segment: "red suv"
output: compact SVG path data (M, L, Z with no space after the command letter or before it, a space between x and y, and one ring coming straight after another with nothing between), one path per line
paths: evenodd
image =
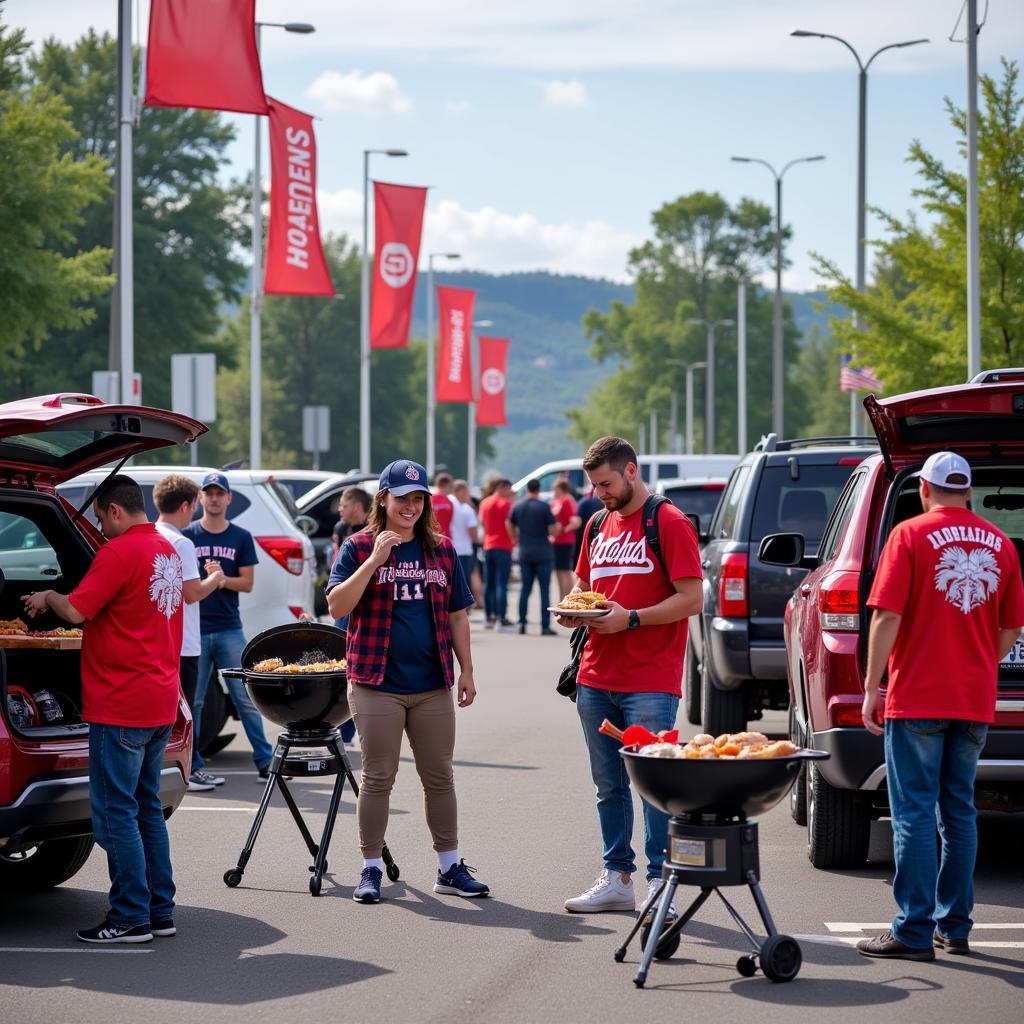
M90 395L60 394L0 405L0 620L24 619L21 596L46 587L69 593L86 572L103 539L83 513L93 495L78 510L56 494L56 485L89 469L114 462L116 473L132 455L193 440L207 429L199 422L167 411L136 406L109 405ZM23 640L0 634L0 892L47 888L66 880L81 868L93 847L88 777L88 726L80 720L81 692L78 643L65 641L51 649L26 648ZM193 724L183 700L167 748L161 779L161 795L166 817L175 810L187 790ZM68 625L50 614L29 623L34 632Z
M812 570L789 599L784 618L790 694L790 734L796 743L830 751L831 760L816 763L791 792L793 819L808 826L808 855L815 867L856 867L867 860L871 820L888 814L883 740L864 730L861 713L870 611L866 602L885 539L896 524L922 512L915 473L932 452L953 449L972 464L974 511L1001 527L1024 557L1024 370L985 372L966 385L911 393L881 400L870 397L864 403L880 443L880 454L867 458L854 470L826 525L816 556L807 557L801 534L779 534L764 538L760 551L762 561ZM995 722L978 766L976 803L985 809L1024 810L1024 642L1019 641L1000 667Z

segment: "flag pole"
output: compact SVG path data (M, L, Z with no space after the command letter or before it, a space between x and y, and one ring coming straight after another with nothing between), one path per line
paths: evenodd
M134 328L133 235L133 136L134 120L132 28L132 0L120 0L118 24L118 76L117 197L117 229L115 251L115 268L118 298L118 362L120 401L129 405L133 398Z

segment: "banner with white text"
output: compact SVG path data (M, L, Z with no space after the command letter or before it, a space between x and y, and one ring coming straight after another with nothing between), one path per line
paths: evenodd
M473 399L473 387L471 343L475 290L438 286L437 291L439 315L439 343L436 385L436 401L441 402L471 403Z

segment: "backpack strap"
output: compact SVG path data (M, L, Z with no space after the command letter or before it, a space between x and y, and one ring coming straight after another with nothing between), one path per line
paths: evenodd
M588 528L586 542L588 553L600 531L602 525L609 513L607 508L597 511L591 518Z
M663 504L669 503L669 499L664 495L651 493L647 498L642 509L642 521L646 542L667 577L669 573L661 548L658 524L658 511ZM589 551L599 533L604 521L609 513L607 509L602 509L594 514L590 521L587 533L587 550Z

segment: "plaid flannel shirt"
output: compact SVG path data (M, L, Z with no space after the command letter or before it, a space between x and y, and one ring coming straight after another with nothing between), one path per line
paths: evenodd
M387 563L377 569L348 619L346 654L348 678L360 684L378 686L383 682L386 668L394 595L395 557L393 551ZM451 542L444 538L433 553L424 548L426 582L437 639L441 664L446 684L450 688L454 685L453 650L449 611L449 601L456 570L456 553ZM364 531L349 537L361 566L371 555L376 537L369 531Z

